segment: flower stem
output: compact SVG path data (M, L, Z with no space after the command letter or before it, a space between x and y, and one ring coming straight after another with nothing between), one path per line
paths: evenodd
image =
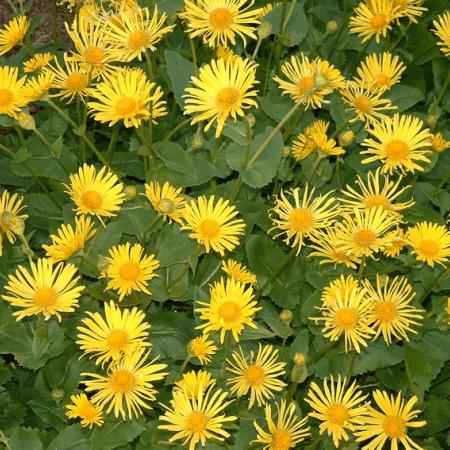
M196 51L194 40L191 38L187 39L189 40L190 48L192 56L192 60L194 68L194 75L197 76L198 74L198 67Z
M119 129L119 125L117 123L113 128L111 137L106 154L106 159L108 163L109 164L110 164L116 147L118 136Z
M191 355L188 353L181 366L180 371L180 376L182 375L185 369L191 358Z
M45 136L37 129L33 130L36 135L44 144L48 149L50 153L50 154L57 162L60 167L65 171L68 176L71 172L68 168L64 163L61 158L58 157L53 154L53 150L52 146Z

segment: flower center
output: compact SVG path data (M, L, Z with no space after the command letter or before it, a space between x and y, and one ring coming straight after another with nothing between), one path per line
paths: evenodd
M150 41L150 37L148 32L144 31L135 31L130 34L128 40L128 47L136 51L146 47Z
M199 411L195 411L188 414L185 420L185 425L187 429L193 433L200 433L206 429L208 424L208 418L205 413Z
M358 314L356 309L352 308L342 308L336 311L335 318L336 326L342 330L346 331L354 329L356 327L358 320Z
M126 393L132 391L136 383L136 377L129 371L125 369L119 369L112 374L109 379L109 383L113 391L120 393Z
M369 196L365 201L366 207L370 209L376 207L381 206L385 209L389 209L390 205L390 202L385 195L377 194L378 195Z
M98 65L101 64L104 56L104 52L101 48L97 47L90 47L85 50L84 54L84 58L86 63L94 65Z
M205 355L206 351L206 347L202 341L200 340L192 340L189 344L188 349L189 353L196 357Z
M130 97L125 97L117 101L115 108L116 112L119 116L125 117L134 115L136 112L137 107L137 103L135 99Z
M340 404L333 404L328 407L327 412L328 421L335 425L344 426L346 422L348 419L348 412L347 408Z
M0 107L7 107L11 105L13 101L14 97L12 93L9 89L0 89Z
M371 111L372 109L372 101L366 96L363 95L356 97L354 102L357 109L363 113L367 113Z
M344 262L348 261L349 259L348 255L344 252L340 251L334 251L333 255L334 259L334 260Z
M112 350L120 351L121 350L128 344L129 340L128 332L127 334L124 330L117 329L119 330L114 330L109 333L106 340L107 340L108 347Z
M121 278L127 281L135 281L139 275L140 273L139 265L133 262L126 262L121 266L119 270L119 274Z
M314 78L311 76L306 76L297 81L297 86L300 92L300 94L304 94L312 88L314 84Z
M305 232L309 230L312 226L314 221L314 217L310 210L303 208L296 208L290 213L288 221L291 226L296 232Z
M232 107L237 103L239 96L239 92L236 88L232 87L222 88L217 94L216 99L216 104L219 109L228 109Z
M7 44L11 46L14 46L22 40L24 35L22 32L23 31L19 31L13 32L15 31L9 31L7 36L6 39Z
M232 301L225 301L218 309L218 313L221 319L226 322L230 322L235 320L239 318L241 311L241 310L240 306L236 303Z
M421 252L425 255L429 257L433 257L437 255L438 254L440 249L439 244L435 241L427 239L425 239L420 243L419 248Z
M225 8L217 8L212 11L209 16L209 22L212 28L219 30L223 30L228 29L232 25L234 20L233 15L229 9Z
M90 420L96 417L97 413L97 408L88 400L79 405L78 412L79 416L80 416L85 419Z
M158 203L158 210L164 214L169 214L173 213L177 209L177 205L176 204L173 200L165 198L162 198Z
M385 15L380 13L373 16L371 20L371 24L374 30L379 31L383 29L388 23L388 22Z
M250 365L245 371L245 377L250 384L255 385L260 385L263 383L265 376L265 370L261 367L257 365Z
M66 80L66 86L67 90L74 92L79 92L83 91L86 87L88 83L88 79L86 75L81 73L74 73L70 75L69 75Z
M386 435L393 439L397 439L405 435L405 421L397 416L387 416L383 422L383 429Z
M54 305L57 299L58 295L57 291L55 289L47 287L43 287L37 289L34 296L34 300L37 305L44 308Z
M356 231L354 235L354 240L357 245L361 247L367 248L368 247L373 243L376 237L376 235L372 230L368 229L362 229L357 231Z
M384 74L379 74L376 78L376 82L377 80L378 84L386 86L390 86L391 82L391 78L388 76Z
M273 450L289 450L291 447L291 441L292 443L291 435L289 432L283 429L276 429L272 434L272 440L270 448Z
M205 219L200 223L199 228L199 233L204 237L210 239L216 238L219 234L220 228L219 224L214 220L210 219Z
M87 208L94 211L99 209L101 206L103 202L102 196L96 191L90 190L88 190L83 193L81 198L82 202L86 208Z
M375 314L378 320L382 321L383 322L390 322L394 320L397 316L397 309L395 305L393 303L384 301L385 302L379 302L375 307Z
M395 162L399 162L405 159L409 154L409 147L404 141L400 140L393 140L387 144L385 149L386 157L391 160Z

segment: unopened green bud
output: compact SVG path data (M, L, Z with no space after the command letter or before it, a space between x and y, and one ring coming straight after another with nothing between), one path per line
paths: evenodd
M19 114L18 113L17 121L20 127L26 130L35 130L36 126L34 118L30 114L23 112Z
M287 324L290 324L293 318L293 314L291 310L285 309L280 312L279 317L281 321Z
M102 255L99 255L97 261L97 267L100 272L104 272L108 270L109 264L108 258Z
M338 29L338 22L335 20L331 20L327 22L326 27L326 32L329 34L334 34Z
M245 120L251 128L254 126L256 120L253 114L249 113L245 115Z
M355 136L354 132L350 130L341 133L338 138L340 145L345 147L350 145L354 142Z
M301 383L307 378L308 372L307 367L306 365L300 366L295 365L292 370L291 375L291 381L295 382L296 383Z
M137 191L136 187L132 185L128 185L127 187L126 185L123 191L123 192L125 195L126 200L132 200L136 197L137 193Z
M439 117L434 114L429 114L426 120L427 125L432 128L434 128L436 125Z
M258 28L257 30L257 34L259 39L262 40L266 38L272 34L272 26L270 23L266 22L262 22Z
M64 390L60 388L55 388L51 391L51 395L52 399L56 402L60 402L63 399L64 395Z
M300 367L305 365L307 360L307 356L303 353L300 352L296 352L293 357L293 360L295 365Z
M288 146L284 146L283 151L283 156L285 157L289 156L291 152L291 148Z
M197 149L202 148L204 144L204 140L202 134L199 132L194 135L194 137L191 146L193 149Z

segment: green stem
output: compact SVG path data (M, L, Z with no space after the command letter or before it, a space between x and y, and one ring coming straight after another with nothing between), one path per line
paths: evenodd
M445 81L441 89L435 102L433 106L438 106L442 100L447 90L450 83L450 70Z
M147 228L144 232L142 238L142 239L145 245L148 242L149 236L148 236L155 226L159 220L161 216L158 213L152 220L149 224Z
M192 56L192 60L194 68L194 75L197 76L198 76L198 65L196 51L194 40L191 38L187 39L189 40L190 48Z
M44 144L48 149L50 153L50 154L57 162L60 167L64 170L68 176L71 172L62 160L62 159L58 157L53 154L53 148L49 141L47 139L38 129L34 129L36 130L33 130L36 135Z
M261 45L263 38L259 37L253 53L251 58L255 60Z
M146 63L147 67L147 73L149 80L153 81L153 66L150 55L148 51L146 51L145 54Z
M119 129L119 125L117 123L113 128L110 141L108 147L106 154L106 159L108 163L109 164L110 164L115 150L118 138Z
M358 280L360 280L362 279L365 268L366 262L366 258L367 257L363 256L361 262L360 267L359 265L358 276Z
M340 155L338 155L335 162L335 170L336 184L338 191L341 191L340 169L340 163L341 159Z
M180 123L174 128L165 136L161 142L158 147L158 149L161 149L171 138L176 132L183 127L188 124L189 124L192 119L190 118L187 119Z
M305 109L299 109L294 117L290 126L283 134L283 141L286 142L289 138L297 126L303 114L304 110Z
M180 371L180 377L181 377L184 371L192 356L188 353L181 366Z
M286 398L286 403L289 405L293 397L298 386L298 383L296 382L291 382Z
M283 0L282 9L278 30L278 34L274 42L274 59L276 68L279 65L281 52L281 39L284 33L285 25L286 21L287 1L288 0Z
M408 31L412 24L412 22L410 22L404 30L403 29L401 35L389 49L389 52L392 52L400 43L407 34Z
M358 355L356 351L352 351L352 354L347 372L347 381L349 381L351 376L352 376L354 364L356 360L357 355Z

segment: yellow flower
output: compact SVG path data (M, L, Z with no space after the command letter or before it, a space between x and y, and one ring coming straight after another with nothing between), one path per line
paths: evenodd
M184 114L193 115L191 124L206 121L205 131L209 130L213 123L217 122L215 137L220 137L226 120L231 117L235 122L238 117L244 116L244 110L257 106L255 98L258 92L253 88L258 82L255 76L257 64L248 59L236 58L231 60L217 59L201 67L198 76L191 78L191 85L185 89L185 107Z
M379 207L364 210L354 209L352 213L343 213L343 222L336 224L339 236L338 245L340 250L348 253L357 257L369 257L374 258L376 253L385 249L388 244L384 234L397 224L397 219L385 209L380 206Z
M33 102L41 99L45 99L48 94L50 88L52 87L55 76L54 74L48 71L44 71L44 72L32 78L28 79L23 89L23 94L28 102Z
M335 301L325 303L318 309L322 312L322 317L316 317L310 318L316 322L324 321L323 335L332 342L337 341L340 337L344 336L345 342L345 352L355 349L357 353L360 353L362 347L368 346L367 340L371 337L374 332L369 326L370 304L366 296L366 288L356 288L351 284L348 283L341 288L334 291Z
M436 20L433 21L434 29L432 30L435 35L439 38L438 44L441 48L441 50L446 56L450 56L450 11L446 11L446 12L438 16Z
M320 428L320 434L326 433L332 437L335 447L339 448L341 440L348 441L350 437L348 431L353 432L358 420L365 412L367 408L363 402L367 398L358 387L355 380L351 385L345 376L342 380L340 376L336 382L331 375L330 379L325 377L322 390L315 382L311 383L307 396L304 400L315 410L308 415L321 421Z
M314 197L315 188L309 189L307 183L303 192L297 187L286 192L294 199L293 205L282 189L280 196L276 198L274 207L269 213L271 219L274 226L268 231L277 230L281 231L273 237L286 235L283 241L293 248L297 248L296 255L299 254L306 238L316 234L318 230L326 228L333 224L336 219L337 211L337 203L335 198L330 196L332 191L325 194Z
M360 82L363 83L371 89L376 90L389 89L400 81L402 73L405 71L406 67L399 57L388 52L385 52L381 54L374 53L367 55L365 59L357 69L357 72Z
M239 345L239 352L232 352L233 361L227 359L228 366L225 369L235 375L226 382L230 385L230 392L238 397L249 395L249 401L248 408L251 409L255 402L260 407L266 404L268 400L274 398L274 392L281 392L287 384L280 379L285 373L285 368L286 363L278 361L279 357L278 349L274 349L273 345L267 345L263 346L259 344L258 352L255 358L255 353L251 350L248 357L244 356L242 349Z
M239 336L246 326L254 329L258 328L253 320L255 313L261 309L257 304L254 298L253 290L251 286L246 288L244 284L238 282L233 279L227 279L226 282L222 279L210 287L210 299L209 303L201 302L197 303L204 307L195 309L195 311L200 313L200 319L207 322L195 327L198 329L203 329L203 333L207 333L220 331L220 342L223 343L227 331L231 332L236 342L239 342Z
M4 233L11 244L15 242L17 231L16 227L27 219L29 215L21 214L26 205L22 205L23 198L16 193L12 194L5 190L0 197L0 238ZM0 242L0 257L2 254L2 250L1 239Z
M182 194L182 188L177 188L173 186L168 182L165 182L162 187L158 182L154 181L145 184L145 195L158 214L162 215L164 219L172 223L172 220L179 223L182 223L182 219L184 215L185 200Z
M359 282L351 274L345 277L342 273L341 276L330 283L328 286L323 289L321 297L322 304L325 306L335 304L340 297L346 296L350 297L359 293L360 287Z
M369 315L369 322L376 332L373 339L375 339L382 334L386 344L390 345L392 342L392 338L409 341L408 332L413 333L417 332L410 327L419 325L418 320L422 319L423 315L423 311L414 307L410 304L416 295L411 285L406 277L395 277L391 282L388 277L382 277L377 274L376 283L376 287L373 287L367 279L362 282L367 290L367 295L371 303L371 311Z
M232 259L228 259L227 261L222 261L221 267L223 272L225 272L229 277L234 279L234 280L244 284L248 284L252 285L256 283L257 281L256 277L253 273L249 272L247 268L243 265L236 261Z
M197 397L192 398L183 391L173 391L173 397L170 401L170 407L162 405L166 410L165 414L159 417L160 422L167 422L167 424L159 425L159 429L171 431L175 434L169 438L169 442L173 442L181 439L185 447L189 444L189 450L195 450L199 442L204 448L209 440L218 441L222 441L231 435L222 428L228 422L235 422L238 418L234 416L226 416L224 410L230 405L231 401L227 400L227 393L218 388L211 387L205 392L200 390Z
M88 102L88 107L95 120L105 123L107 123L111 126L122 120L126 127L139 127L143 121L151 119L154 124L157 123L156 119L167 114L166 103L162 98L163 94L161 88L154 83L149 81L143 71L139 69L133 69L129 70L119 70L112 74L104 81L99 83L93 88L89 89L89 95L93 100Z
M200 391L205 392L209 387L213 386L216 382L210 372L202 370L198 371L193 371L183 374L181 380L175 383L174 390L177 391L182 391L190 398L198 398Z
M345 150L341 147L337 146L336 140L332 138L328 138L327 133L330 123L327 121L319 119L315 121L310 125L301 133L297 137L291 145L291 151L293 156L297 161L301 161L312 153L316 151L318 158L341 155L345 153Z
M49 245L43 245L42 247L46 252L46 256L50 258L55 262L66 260L71 256L83 249L85 244L90 238L94 236L97 230L94 227L94 225L89 216L75 217L75 228L73 228L71 224L62 224L57 233L50 236L52 243Z
M412 251L418 261L426 262L429 266L434 267L435 263L445 266L450 256L450 233L445 226L430 222L423 221L410 228L407 230L406 239L407 244L412 247Z
M391 100L383 98L382 97L386 89L378 89L375 91L371 90L369 85L353 81L349 81L341 92L342 100L350 107L346 110L354 112L354 117L349 120L349 122L353 122L359 120L368 124L380 121L386 119L387 117L385 113L392 110L397 110L396 106L392 105Z
M393 0L393 6L398 7L397 14L397 21L402 18L407 17L412 23L417 23L417 17L421 17L428 9L421 6L425 0Z
M379 409L379 410L369 406L365 415L362 417L355 433L358 442L372 439L369 443L361 447L362 450L380 450L388 440L389 445L390 450L398 450L400 442L407 449L412 449L425 450L413 441L408 435L408 428L419 428L426 425L426 421L419 421L415 420L421 411L412 409L415 404L418 400L416 396L411 397L406 403L400 391L396 397L378 389L373 393L373 397Z
M118 177L105 167L104 167L97 173L95 166L85 164L79 168L78 173L70 175L70 185L63 184L67 189L66 191L74 202L76 206L75 211L79 214L88 214L95 215L99 218L104 217L111 217L117 215L124 200L123 184L118 181Z
M431 148L434 152L439 153L443 153L446 149L450 148L450 141L447 141L444 137L442 133L439 132L432 135L432 143Z
M168 374L161 371L168 367L166 364L155 364L156 359L150 362L146 362L150 352L144 353L145 349L142 348L133 352L129 357L120 359L116 362L111 363L107 371L106 376L95 373L82 373L81 375L89 378L82 381L86 386L86 392L95 392L91 400L102 409L109 403L105 413L109 414L112 410L116 419L120 415L123 420L136 418L144 414L142 409L152 409L148 402L154 401L156 392L153 382L163 379Z
M211 249L223 256L226 250L231 252L239 243L239 235L244 234L245 225L242 219L236 217L238 212L234 206L229 204L229 201L221 198L215 204L215 197L211 196L208 198L202 195L197 200L193 200L186 205L183 218L185 224L180 229L190 231L189 237L205 247L207 254Z
M386 37L388 32L392 29L391 23L398 17L398 7L395 7L392 0L366 0L362 2L354 9L355 15L351 17L349 23L350 33L357 34L361 37L363 43L375 36L375 42L379 43L381 37Z
M36 71L40 71L40 70L48 65L52 59L53 55L47 52L45 53L37 53L32 57L23 63L23 68L25 73L31 73Z
M236 35L242 39L245 48L247 42L246 38L257 39L255 32L260 22L260 9L251 9L255 0L197 0L193 1L189 0L184 0L184 11L180 17L185 20L187 25L187 32L191 38L202 36L203 42L211 47L216 47L220 45L227 47L230 42L232 46L236 45Z
M358 175L355 183L359 188L357 190L348 184L341 192L344 196L339 200L343 205L346 212L352 212L355 207L362 210L380 207L390 213L395 217L401 217L401 212L413 206L416 203L411 199L405 202L397 202L396 200L407 190L412 187L409 185L400 187L402 180L401 176L395 181L391 180L387 174L383 178L380 173L380 168L374 172L368 171L365 181Z
M18 78L18 67L13 67L4 66L0 68L0 115L8 115L16 119L21 108L25 106L28 102L27 98L23 94L23 88L26 81L26 77Z
M386 233L385 237L386 243L386 247L382 250L383 254L389 257L393 257L398 256L401 252L404 246L406 246L405 233L401 228L397 227L397 229Z
M93 24L100 20L100 14L101 10L99 5L96 2L96 0L84 0L83 3L79 9L77 14L80 19L87 21Z
M219 46L215 49L216 59L223 59L225 62L234 60L240 58L240 56L235 53L232 49L223 46Z
M119 296L119 301L133 292L143 292L150 296L152 294L148 289L148 282L158 276L154 271L160 267L159 261L152 255L149 256L144 253L144 249L138 242L132 246L128 243L115 246L109 249L109 256L107 257L108 267L100 276L108 279L107 288L117 291Z
M72 264L57 263L56 267L50 259L40 258L36 263L30 262L30 271L19 265L14 275L10 274L8 278L8 283L5 287L7 294L1 297L13 306L22 308L12 314L17 317L17 321L29 316L42 314L47 321L54 314L60 322L62 318L62 313L73 312L78 305L78 301L85 286L76 286L81 277L77 276L77 268Z
M78 333L76 342L84 353L92 357L96 357L95 363L103 366L105 362L111 361L116 362L123 357L128 358L136 351L144 347L148 347L150 344L148 340L150 326L145 320L145 313L136 308L120 310L118 306L112 300L108 303L104 302L104 315L97 312L93 313L89 311L86 312L87 317L81 320L81 326L77 327Z
M424 170L421 164L430 162L427 155L431 152L427 149L432 145L432 135L428 129L423 129L423 121L413 116L395 114L392 118L386 118L383 122L375 123L367 130L372 137L365 139L361 145L369 148L360 153L365 154L373 155L361 161L366 164L376 161L382 161L382 173L393 173L396 169L403 173L408 172L422 171Z
M320 108L323 103L329 103L324 97L335 90L344 87L344 79L339 70L337 69L327 61L319 58L310 61L308 57L301 53L300 57L296 56L292 56L290 61L285 61L281 68L282 72L288 80L286 81L277 76L273 79L278 83L283 95L289 94L294 102L299 102L307 106L305 107Z
M173 30L174 25L168 26L163 26L168 16L164 13L158 18L158 11L156 6L152 15L149 8L138 8L130 14L120 14L120 21L108 21L105 33L106 39L115 53L118 60L125 62L129 62L137 58L140 62L144 53L149 50L154 52L156 49L155 45L169 32Z
M280 403L276 403L277 411L276 423L272 417L272 411L270 403L265 406L265 420L267 425L268 431L260 427L256 420L253 422L257 432L257 438L251 442L264 445L263 450L287 450L294 448L306 438L309 434L309 427L306 426L307 418L301 419L296 415L296 405L292 402L288 403L283 398Z
M214 341L210 340L208 334L204 334L189 341L188 346L188 351L191 356L198 358L198 359L202 365L209 363L211 361L211 357L215 354L217 350L217 346L215 345Z
M24 16L21 15L17 17L10 20L0 31L0 55L5 54L22 41L26 34L28 30L30 25L30 21Z
M66 416L71 419L81 419L80 423L83 427L87 427L92 428L93 425L100 426L104 423L102 412L100 408L89 400L85 393L75 395L71 395L70 399L72 403L65 406L67 410Z

